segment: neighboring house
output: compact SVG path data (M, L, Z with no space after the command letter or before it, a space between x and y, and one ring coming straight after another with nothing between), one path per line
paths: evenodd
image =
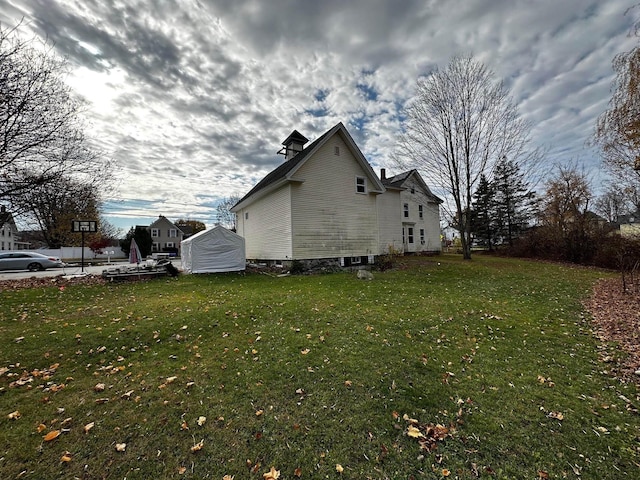
M433 194L416 169L387 178L385 169L381 169L382 183L388 191L378 199L379 207L378 211L380 228L380 239L381 247L405 253L428 252L441 252L440 227L440 212L439 207L443 200Z
M237 215L237 233L245 238L247 260L284 261L318 259L339 259L345 264L367 262L379 253L376 197L386 190L341 122L304 148L308 140L295 130L284 142L285 162L267 175L230 210Z
M162 215L160 215L158 219L146 228L150 231L152 242L152 253L165 252L174 252L180 256L180 244L184 237L184 233L172 222Z
M375 256L387 252L390 245L404 247L402 240L402 214L403 202L410 202L410 212L415 209L413 251L420 251L418 205L423 204L423 218L431 217L433 205L440 205L435 197L435 204L424 201L416 194L407 193L414 185L431 194L415 171L407 172L407 176L386 188L369 164L342 123L339 123L306 147L307 139L296 130L283 142L284 162L266 176L230 209L237 217L237 233L245 238L246 259L270 262L323 259L337 261L342 265L364 264L372 262ZM407 220L405 241L409 247L408 230L412 217ZM425 246L432 243L424 226ZM434 227L439 237L439 218ZM440 249L437 241L432 250Z
M8 213L5 206L0 206L0 250L14 250L22 247L22 243L18 242L17 236L18 230L12 215L9 211ZM16 247L16 242L20 244Z
M633 214L621 216L617 219L620 226L620 235L627 238L631 237L635 237L640 238L640 211Z

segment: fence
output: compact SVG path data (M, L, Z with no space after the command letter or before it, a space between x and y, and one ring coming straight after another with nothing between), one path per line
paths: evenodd
M94 260L123 259L127 258L127 256L119 246L117 247L108 247L102 250L103 253L99 254L95 254L90 248L84 246L84 257L85 261ZM53 256L61 258L63 260L82 259L82 247L63 247L59 249L38 249L37 252L48 256Z

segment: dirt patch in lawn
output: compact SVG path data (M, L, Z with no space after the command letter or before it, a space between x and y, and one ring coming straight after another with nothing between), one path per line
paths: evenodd
M640 385L640 295L628 293L624 294L622 290L622 282L620 278L600 280L595 286L591 297L585 302L585 306L592 315L596 333L603 342L616 342L624 353L622 358L603 351L602 360L611 366L609 370L615 375L626 381L630 381Z

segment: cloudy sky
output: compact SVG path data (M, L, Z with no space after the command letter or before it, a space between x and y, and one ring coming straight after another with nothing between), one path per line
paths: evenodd
M586 146L597 116L607 107L613 75L611 61L615 54L632 48L639 39L628 36L638 8L625 15L634 0L75 0L1 0L0 23L4 29L22 20L21 34L48 38L73 66L68 81L87 102L87 131L119 170L119 195L106 203L106 216L114 225L127 229L134 224L148 224L161 213L171 219L188 218L214 224L216 203L225 196L242 195L284 158L275 154L283 141L294 128L312 140L338 122L343 122L376 171L385 166L390 174L397 173L390 156L401 125L403 108L412 97L417 79L439 66L444 68L453 54L471 54L491 69L510 91L523 116L533 124L532 136L537 145L548 147L547 165L577 160L595 172L600 162L598 154Z

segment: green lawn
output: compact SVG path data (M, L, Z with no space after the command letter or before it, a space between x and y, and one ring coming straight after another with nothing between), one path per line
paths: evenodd
M639 391L608 376L581 301L604 272L543 263L479 256L469 263L452 254L434 258L406 258L399 269L374 274L374 281L358 281L353 273L277 278L264 275L202 275L139 283L0 291L0 478L162 479L169 478L259 479L274 466L282 479L311 478L460 478L564 478L601 479L640 478L640 420L633 407Z

